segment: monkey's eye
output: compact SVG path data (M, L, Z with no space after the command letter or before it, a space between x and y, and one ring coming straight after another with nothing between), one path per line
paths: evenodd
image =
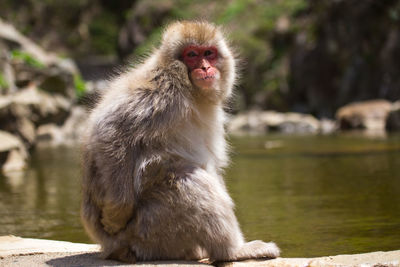
M204 56L207 57L213 55L214 52L211 50L207 50L204 52Z
M198 56L196 52L192 51L191 51L187 53L186 56L192 58Z

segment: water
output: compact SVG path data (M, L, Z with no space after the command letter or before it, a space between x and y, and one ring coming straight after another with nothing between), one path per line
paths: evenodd
M232 163L226 174L227 186L236 204L236 214L247 239L275 240L281 248L285 257L306 257L375 251L400 249L400 135L374 139L358 136L290 136L270 135L265 137L231 138L232 148ZM12 234L25 237L43 238L79 242L91 242L81 227L79 216L80 182L80 155L79 148L60 148L38 148L32 158L29 168L25 174L6 177L0 177L0 235Z

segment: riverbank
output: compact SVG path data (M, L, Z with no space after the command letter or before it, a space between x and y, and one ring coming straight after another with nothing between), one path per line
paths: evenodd
M120 262L108 260L103 260L99 258L99 245L74 243L69 242L38 239L23 238L12 236L2 236L0 239L0 266L118 266L174 266L178 267L189 266L193 267L198 266L212 266L205 263L172 261L139 263L137 264L124 264ZM337 266L338 267L354 267L358 266L367 267L377 266L382 267L400 267L400 250L395 251L381 252L375 252L360 254L331 256L312 258L280 258L272 260L255 260L249 261L220 263L215 265L221 267L242 267L246 266L257 267L277 267L281 266L290 267L304 266L311 267Z

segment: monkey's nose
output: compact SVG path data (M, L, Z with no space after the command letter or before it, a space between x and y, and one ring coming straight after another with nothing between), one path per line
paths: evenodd
M211 67L208 61L204 59L201 61L201 65L200 68L205 71L206 71Z

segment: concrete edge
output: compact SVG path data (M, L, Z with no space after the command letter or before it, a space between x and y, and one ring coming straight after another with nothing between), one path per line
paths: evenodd
M0 257L3 257L15 255L21 255L38 254L58 252L100 252L100 246L95 244L91 244L75 243L64 241L59 241L40 239L24 238L18 237L11 235L6 236L0 236Z
M10 235L8 236L0 236L0 262L7 263L12 262L27 263L31 262L38 266L47 266L53 262L60 262L67 264L72 261L80 266L102 266L119 265L132 266L136 264L127 264L99 259L100 246L93 244L72 243L72 242L39 239L23 238ZM331 256L312 258L279 258L271 260L262 259L237 262L226 262L215 264L220 267L309 267L400 267L400 250L384 252L380 251L360 254ZM199 262L187 262L171 261L169 262L150 262L137 264L141 266L175 266L179 267L188 266L206 266L206 264ZM52 264L50 266L58 266Z

